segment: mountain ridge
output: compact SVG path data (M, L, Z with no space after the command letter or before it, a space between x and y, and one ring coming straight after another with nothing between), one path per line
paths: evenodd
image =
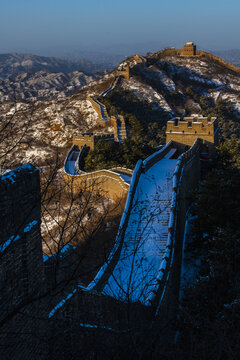
M18 53L8 53L6 54L0 54L0 77L6 77L14 75L15 76L23 72L34 73L39 71L62 72L67 73L75 71L80 71L88 73L92 73L105 70L107 67L103 64L96 64L88 60L83 59L77 60L67 60L59 58L42 56L30 54Z
M235 109L236 116L240 119L240 75L227 67L223 63L217 62L205 56L188 57L180 56L160 56L160 52L147 56L145 64L137 64L134 57L130 57L119 64L119 68L131 63L132 67L130 79L122 79L121 86L116 88L101 100L106 102L110 116L116 112L129 118L133 115L138 119L145 122L149 132L157 128L163 132L162 127L167 119L175 116L198 115L206 110L206 104L213 105L220 97L224 100L229 101ZM65 154L71 143L72 134L88 131L111 132L111 128L102 128L98 126L98 117L87 98L89 96L98 96L109 87L115 76L115 70L90 82L70 96L52 98L42 101L38 100L31 104L22 100L17 102L5 101L1 104L0 117L5 121L10 118L16 127L16 134L21 130L26 119L31 120L27 130L19 145L14 150L7 162L12 167L27 161L35 161L40 164L45 164L46 160L53 159L56 149ZM148 115L147 117L139 112L140 107ZM165 141L160 136L157 141ZM34 113L30 112L34 105Z

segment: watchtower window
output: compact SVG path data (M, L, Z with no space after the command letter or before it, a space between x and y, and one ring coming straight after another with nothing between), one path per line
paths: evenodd
M174 126L178 126L178 119L175 119Z
M172 130L170 130L170 133L172 133Z
M181 132L184 133L184 130Z
M197 134L197 131L195 131L195 134Z
M190 121L188 121L188 127L191 128L192 126L192 122Z

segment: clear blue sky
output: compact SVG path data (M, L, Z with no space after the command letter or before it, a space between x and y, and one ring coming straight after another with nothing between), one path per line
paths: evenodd
M225 49L240 48L240 23L239 19L240 9L240 0L203 0L199 1L189 0L123 0L119 3L112 0L94 0L90 1L72 0L0 0L0 53L13 52L28 52L46 55L59 54L76 50L92 50L107 51L120 54L127 51L131 53L136 50L144 52L153 50L168 45L180 47L187 41L194 41L199 48L210 49Z

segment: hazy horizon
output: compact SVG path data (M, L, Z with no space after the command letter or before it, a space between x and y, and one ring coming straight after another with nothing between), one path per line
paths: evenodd
M0 53L29 53L38 55L71 58L80 56L81 52L86 54L97 53L126 56L136 52L144 54L149 51L156 51L166 46L182 47L186 41L194 41L198 48L206 50L225 50L240 49L240 41L237 37L240 29L238 18L240 3L235 0L227 2L214 0L210 2L206 0L196 3L188 0L184 0L180 3L175 0L167 3L155 0L151 0L147 2L132 0L128 2L124 0L119 4L115 4L109 0L98 1L94 0L90 3L74 0L65 1L45 0L39 1L35 0L14 0L10 1L2 0L0 8Z

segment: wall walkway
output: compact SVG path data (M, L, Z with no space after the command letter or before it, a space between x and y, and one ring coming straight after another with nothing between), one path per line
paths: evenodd
M145 305L153 304L158 314L161 306L166 304L166 300L171 292L172 285L176 280L175 274L181 253L181 244L184 228L185 216L189 201L188 195L196 187L199 180L199 157L202 141L198 139L192 148L175 160L178 144L173 142L168 143L165 147L151 156L143 162L139 161L135 168L119 230L114 247L109 257L95 278L86 288L81 289L85 291L91 291L96 290L104 296L108 295L119 301L140 302Z

